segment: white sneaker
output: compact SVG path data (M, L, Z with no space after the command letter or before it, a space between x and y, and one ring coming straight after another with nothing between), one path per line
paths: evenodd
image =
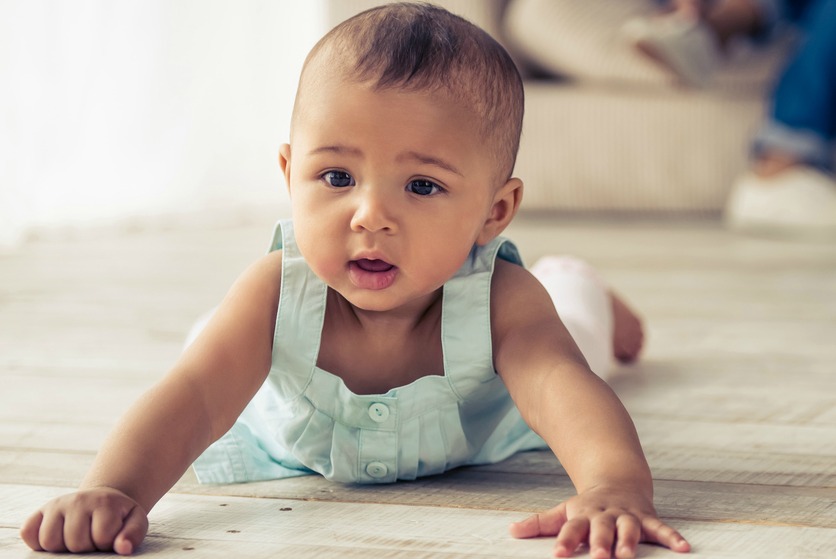
M742 176L734 185L725 209L725 220L728 227L735 230L794 236L836 236L836 180L817 170L804 166L794 166L766 179L750 172Z
M622 36L635 48L654 61L660 64L676 76L685 84L692 87L705 87L710 81L720 61L720 54L717 41L712 32L702 23L697 20L687 18L677 14L663 16L629 19L621 28Z

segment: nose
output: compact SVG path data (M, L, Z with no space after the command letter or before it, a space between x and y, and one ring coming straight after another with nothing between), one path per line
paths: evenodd
M359 188L355 188L356 203L351 220L351 231L386 232L391 232L395 230L394 207L395 202L391 192L387 192L387 188L374 185L364 185Z

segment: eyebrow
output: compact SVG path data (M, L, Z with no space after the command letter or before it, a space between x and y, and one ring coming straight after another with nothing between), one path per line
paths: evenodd
M357 156L362 156L362 151L358 148L356 148L339 144L334 145L320 146L311 150L307 155L314 155L322 153L326 153L347 154Z
M451 164L439 158L412 151L400 155L397 159L399 160L406 159L410 159L415 160L421 163L436 166L463 177L463 174L455 167Z
M432 156L413 151L409 151L399 155L396 160L401 161L405 159L413 160L423 164L435 166L461 176L464 176L456 167L442 159ZM358 157L362 157L363 153L361 149L340 144L335 144L317 147L311 150L307 155L315 155L324 153L345 154Z

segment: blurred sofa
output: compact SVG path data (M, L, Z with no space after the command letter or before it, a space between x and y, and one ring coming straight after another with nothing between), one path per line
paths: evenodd
M721 210L734 179L746 169L749 140L764 111L769 86L783 60L790 38L775 41L767 47L753 48L738 44L709 88L691 91L676 84L671 77L628 47L619 34L620 25L629 18L652 12L652 0L442 0L435 2L475 23L496 37L511 52L526 80L526 113L521 146L515 173L526 183L523 209L569 212L668 213L713 214ZM386 2L378 0L325 0L330 27L360 11Z

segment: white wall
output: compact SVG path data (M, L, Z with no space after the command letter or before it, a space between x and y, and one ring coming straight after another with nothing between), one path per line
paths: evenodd
M322 0L73 0L0 0L0 246L12 246L36 229L111 224L130 217L199 212L238 206L274 204L281 212L287 203L276 160L278 145L287 139L290 111L301 64L308 50L326 29Z

